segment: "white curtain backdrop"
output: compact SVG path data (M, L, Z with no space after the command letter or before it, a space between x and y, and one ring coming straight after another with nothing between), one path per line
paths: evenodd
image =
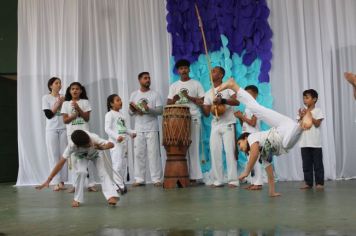
M73 81L80 81L86 88L93 108L90 121L90 130L104 136L104 116L106 112L106 97L112 93L117 93L122 97L126 110L130 93L138 88L137 74L142 71L150 71L152 79L152 88L160 92L165 102L169 84L168 76L170 43L166 29L164 0L34 0L18 0L18 123L19 171L17 185L28 185L37 184L46 179L49 173L44 134L45 120L41 107L41 96L47 92L47 80L54 75L62 78L63 90ZM326 118L322 125L324 160L326 177L330 179L356 176L356 159L354 155L356 148L353 143L356 138L355 107L350 86L344 81L342 73L346 70L356 71L356 30L354 26L356 19L356 0L268 0L271 11L270 23L274 32L273 41L273 58L271 76L272 92L275 99L274 109L295 118L297 109L302 106L302 91L308 88L315 88L319 93L319 100L317 104L324 111ZM276 171L280 180L301 180L303 176L301 162L300 151L297 146L284 158L276 159ZM132 167L132 148L130 154L130 166Z
M128 108L128 100L131 92L139 88L137 76L140 71L150 71L152 80L151 88L160 92L164 99L168 95L169 39L166 32L165 13L165 0L78 0L74 1L62 0L19 0L18 5L18 123L19 171L17 185L28 185L37 184L44 181L49 173L49 167L44 137L45 129L45 120L41 107L41 96L48 92L47 82L50 77L55 76L62 78L62 92L73 81L80 81L87 89L88 97L93 109L89 122L91 131L105 137L104 128L104 116L106 112L106 97L112 93L118 93L123 100L125 112ZM130 168L132 165L132 151L130 157ZM131 178L134 170L130 169Z

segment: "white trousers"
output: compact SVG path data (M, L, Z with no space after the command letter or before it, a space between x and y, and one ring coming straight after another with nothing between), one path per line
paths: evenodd
M192 117L191 124L191 141L192 141L190 145L186 156L188 165L189 173L189 178L192 180L198 180L203 178L203 176L200 163L200 155L199 151L200 139L200 130L201 122L200 117Z
M113 184L111 176L105 168L105 164L104 157L101 152L99 157L92 161L85 159L86 158L76 160L76 167L74 183L75 191L74 196L74 200L80 202L84 202L84 196L85 180L88 173L87 169L89 163L93 163L93 166L96 170L99 176L103 194L107 200L112 197L119 197Z
M224 184L223 165L223 161L222 156L224 147L226 157L227 171L228 183L232 185L238 186L239 182L237 172L237 162L235 156L235 130L233 124L222 125L212 126L210 138L210 142L211 160L212 167L211 171L214 185L218 186Z
M87 166L89 175L88 182L88 187L92 187L95 186L96 182L95 179L96 169L92 161L89 161L88 165ZM72 169L71 171L71 175L73 179L73 187L76 177L76 167L78 159L77 158L74 153L73 155L72 153L70 160L67 160L71 162ZM67 136L68 140L68 143L73 143L71 139L71 136Z
M276 130L280 136L282 141L282 145L284 149L291 149L298 141L303 131L297 122L288 117L277 112L262 106L247 92L241 88L240 88L237 94L237 98L241 103L245 104L258 119L264 121L268 125L272 127L276 128Z
M146 161L148 161L149 168L152 182L155 183L162 182L162 163L160 153L160 149L159 132L138 132L134 140L134 167L135 183L144 183L146 174Z
M258 161L257 161L253 169L254 173L254 175L253 177L251 173L250 180L251 184L254 185L263 185L263 173L262 168L263 170L263 165ZM248 158L249 160L249 155Z
M67 140L66 131L67 130L64 129L60 130L46 130L46 143L47 151L49 162L49 169L51 172L61 157L67 145ZM53 184L57 184L61 182L66 182L68 179L68 172L67 165L66 163L60 172L60 173L53 178L52 182Z
M114 148L110 149L111 158L112 162L112 166L114 171L113 176L114 183L122 189L125 187L125 178L127 169L128 157L128 136L123 135L121 136L124 136L124 140L120 143L116 142Z

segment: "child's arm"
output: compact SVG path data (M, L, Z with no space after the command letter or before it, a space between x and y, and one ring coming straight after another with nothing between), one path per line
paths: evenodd
M241 103L236 99L236 94L234 94L228 99L226 99L226 103L225 104L232 106L237 106Z
M101 143L96 143L94 144L94 148L100 150L105 150L110 149L114 147L114 144L111 142L107 142L105 143L99 144Z
M111 118L110 113L107 113L105 116L105 128L104 128L106 133L109 137L110 138L114 140L118 140L119 135L114 131L111 128Z
M67 160L63 157L62 157L53 169L47 180L42 184L41 185L36 187L36 189L40 190L44 188L45 187L49 187L49 185L52 180L63 167Z
M85 112L80 108L78 104L76 104L75 108L78 112L79 116L83 118L86 122L88 122L90 118L90 111Z
M67 124L68 124L72 121L76 119L77 115L69 115L65 113L62 113L64 123Z
M126 133L132 137L133 138L137 137L136 136L136 132L137 134L136 130L129 129L128 128Z
M312 122L315 127L318 128L320 126L323 119L316 119L312 118Z
M250 119L245 116L242 117L242 121L247 123L249 125L253 127L255 127L257 123L257 117L253 115L251 118L252 119Z
M250 158L247 164L243 173L239 176L239 180L242 180L248 176L253 168L259 156L260 151L259 150L259 142L254 142L250 147Z

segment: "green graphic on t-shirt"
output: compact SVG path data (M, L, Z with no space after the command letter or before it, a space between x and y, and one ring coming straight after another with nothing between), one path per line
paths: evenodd
M73 125L81 125L85 124L85 120L81 117L79 116L70 123ZM78 113L77 112L73 107L71 113L74 114Z
M73 125L81 125L85 124L85 122L83 118L82 117L78 117L70 123Z
M136 103L138 104L136 104L139 109L143 112L147 112L145 108L146 105L148 105L148 99L144 98L142 98Z
M116 123L118 134L123 134L127 132L127 129L125 124L125 120L121 118L118 118Z
M92 149L88 151L78 152L76 154L77 158L80 159L85 159L83 158L90 160L91 160L95 159L99 157L99 152L97 150L93 149Z
M183 94L186 94L184 93L189 94L189 90L185 88L181 88L178 94L180 98L176 103L177 104L185 104L189 103L189 102L188 98Z

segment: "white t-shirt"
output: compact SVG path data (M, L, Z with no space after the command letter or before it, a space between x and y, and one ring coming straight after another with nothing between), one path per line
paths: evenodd
M308 130L303 131L303 132L300 138L300 142L299 143L300 147L311 147L318 148L322 147L321 143L320 130L320 125L319 127L315 127L313 124L312 127ZM314 108L311 112L313 118L317 120L322 119L324 119L324 116L320 108Z
M226 104L225 106L226 108L225 112L220 116L219 117L218 119L214 116L212 123L213 126L224 125L232 124L236 123L236 119L234 116L234 112L233 107ZM230 89L226 89L219 93L223 99L228 99L233 95L236 93L234 91ZM204 105L212 105L213 103L211 91L211 89L205 93L204 100ZM214 92L216 95L217 90L218 89L214 88Z
M109 138L109 140L115 143L117 142L117 138L126 134L130 134L135 132L127 128L126 121L124 116L121 112L117 112L117 111L112 110L108 112L107 112L105 116L105 131L107 134Z
M173 99L174 96L184 91L187 91L188 95L192 97L204 97L204 90L201 84L196 80L191 79L187 81L183 81L179 80L173 83L169 88L168 100L169 99ZM199 106L198 106L187 99L186 98L182 98L175 103L177 104L184 104L189 106L191 115L196 118L201 116L200 110Z
M242 129L242 133L251 133L249 134L255 133L260 131L260 120L257 119L256 124L256 126L254 127L250 125L246 122L243 122ZM249 119L251 119L252 118L254 114L249 110L251 109L246 108L245 111L245 116Z
M68 159L73 153L78 159L82 159L84 158L90 160L91 160L95 159L99 157L99 152L100 150L95 149L93 145L95 144L102 145L104 145L108 143L108 141L101 138L96 134L85 131L89 136L93 144L91 147L78 147L72 142L69 143L66 148L63 154L63 158Z
M46 130L61 130L66 128L64 122L63 123L63 118L61 112L61 107L59 107L57 111L51 119L46 119ZM49 94L42 96L42 110L52 110L52 109L57 101L58 101L60 97L55 97L50 94Z
M273 147L273 149L272 154L278 156L287 153L287 150L284 149L282 144L282 140L280 136L276 130L274 129L270 129L270 130L253 133L248 136L247 140L250 146L258 141L260 148L263 148L267 139L267 137Z
M141 90L137 90L132 93L130 97L130 103L132 102L139 106L142 102L146 102L148 107L150 108L154 108L162 106L162 101L161 97L156 91L150 90L146 92L142 92ZM159 131L158 118L157 116L153 114L149 114L139 115L136 114L134 117L135 121L135 130L138 132L144 132Z
M68 124L66 125L67 131L67 135L69 136L71 135L73 131L80 129L82 130L89 131L89 124L83 118L78 116L77 118L73 120ZM65 101L62 105L61 113L71 115L76 112L74 108L73 109L71 101ZM77 103L81 109L85 112L92 111L91 106L88 100L84 99L80 99Z

